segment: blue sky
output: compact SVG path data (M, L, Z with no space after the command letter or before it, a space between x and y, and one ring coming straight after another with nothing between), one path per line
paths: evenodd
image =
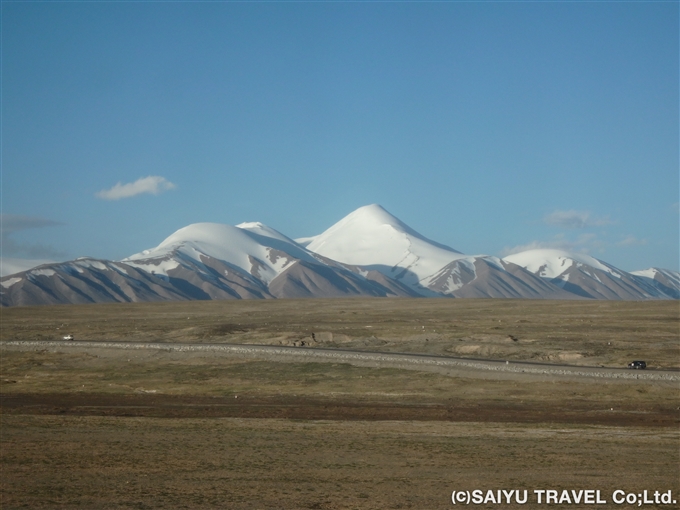
M358 207L377 202L422 234L468 254L503 255L529 247L556 247L588 253L627 271L655 266L679 270L679 10L677 2L2 2L2 256L66 260L85 255L116 260L156 245L180 227L204 221L232 224L259 220L293 238L318 234Z

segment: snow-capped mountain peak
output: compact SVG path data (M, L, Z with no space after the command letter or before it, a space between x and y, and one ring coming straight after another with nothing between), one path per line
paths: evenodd
M418 281L431 275L453 260L465 256L454 249L427 239L377 204L373 204L359 208L342 219L321 234L309 239L304 239L307 249L318 254L345 264L367 266L377 270L392 278L396 278L412 285L418 285Z
M640 281L651 286L664 296L675 299L680 299L680 273L664 269L654 268L650 268L645 270L631 272L631 274Z
M319 235L295 241L263 223L247 222L235 226L213 223L196 223L177 230L157 246L117 262L85 258L59 263L50 263L3 277L0 281L0 306L45 304L202 299L252 299L298 297L381 296L435 296L444 297L578 299L680 299L680 273L656 268L629 273L588 255L557 250L530 250L500 259L484 255L466 255L426 238L378 205L374 204L357 209Z
M380 229L386 232L391 232L403 234L425 242L439 248L455 253L461 253L456 250L426 238L394 216L378 204L371 204L357 209L340 220L320 235L310 238L305 238L305 240L312 239L318 249L322 243L327 243L329 238L338 235L353 233L366 235L375 233Z
M505 257L503 260L520 266L563 289L585 298L606 299L641 299L676 298L680 296L680 275L669 271L665 274L651 270L636 273L627 273L607 263L585 254L543 249L544 250L531 250Z
M172 257L176 252L201 264L206 256L226 263L266 282L271 281L296 260L315 261L314 256L290 239L262 223L247 223L236 226L213 223L196 223L178 230L163 241L155 248L127 257L123 262L134 264L139 268L147 267L151 270L153 266L145 261Z
M504 257L503 260L516 264L544 278L557 278L575 265L583 265L618 275L619 271L607 264L591 256L580 253L573 253L562 250L554 249L535 249L518 253Z

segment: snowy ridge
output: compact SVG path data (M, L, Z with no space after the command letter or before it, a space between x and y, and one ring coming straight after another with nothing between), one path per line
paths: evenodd
M258 299L368 296L393 297L400 296L423 297L567 299L680 299L680 273L656 268L629 273L588 255L555 250L531 250L501 258L484 255L467 255L426 238L378 205L374 204L357 209L319 235L294 240L260 222L247 222L234 226L212 223L196 223L177 230L158 245L117 262L84 257L71 261L45 264L2 277L0 281L0 305L5 306L46 304L124 302L211 299Z
M535 250L530 250L504 257L503 260L519 265L536 274L545 278L557 278L568 271L572 266L576 265L585 266L608 272L614 275L618 275L622 272L613 267L588 255L568 252L562 250L552 249L537 249Z
M659 272L651 270L638 275L620 270L611 265L587 255L565 252L561 250L531 250L505 257L504 261L516 264L559 287L583 298L598 299L667 299L680 297L680 278L674 277L677 273L667 271L668 277Z
M466 257L455 260L456 264L448 264L434 274L422 279L419 283L425 287L436 288L445 294L451 294L463 287L467 283L477 278L477 274L475 269L474 258Z
M650 268L646 270L636 271L631 273L641 284L653 289L650 293L658 292L667 297L673 299L680 299L680 273L663 269L655 268Z
M235 226L212 223L196 223L180 229L164 240L158 247L130 256L122 261L143 268L149 268L153 265L158 267L157 271L167 274L167 270L176 268L179 262L169 262L170 266L163 267L163 261L168 259L177 252L200 263L205 256L223 261L248 274L255 276L266 283L270 282L285 270L294 260L317 261L312 255L286 236L260 223L245 223ZM150 264L151 260L158 263Z
M680 286L680 273L668 270L656 268L649 268L649 269L631 272L631 274L651 279L667 279L672 282L679 286Z

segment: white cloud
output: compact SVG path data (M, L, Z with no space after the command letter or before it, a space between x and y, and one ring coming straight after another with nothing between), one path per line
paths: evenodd
M174 189L176 185L160 176L150 176L139 179L132 183L123 184L119 182L110 189L99 191L95 196L107 200L118 200L146 193L150 194L157 195L168 190Z
M545 216L543 220L545 224L571 229L579 229L598 226L605 226L613 223L608 217L593 217L589 211L580 211L572 210L564 211L558 210Z

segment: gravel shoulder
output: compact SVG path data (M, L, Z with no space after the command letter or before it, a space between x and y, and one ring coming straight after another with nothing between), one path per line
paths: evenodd
M189 343L90 341L2 341L0 347L4 350L58 350L90 352L102 355L107 351L117 352L124 351L156 351L170 357L179 357L207 353L211 355L261 359L278 362L299 362L334 363L341 362L361 366L397 368L422 371L433 371L451 374L455 372L468 377L485 378L549 377L676 382L680 380L680 372L667 370L638 370L590 367L494 360L486 360L400 353L390 353L298 347L283 347L263 345L248 345Z

